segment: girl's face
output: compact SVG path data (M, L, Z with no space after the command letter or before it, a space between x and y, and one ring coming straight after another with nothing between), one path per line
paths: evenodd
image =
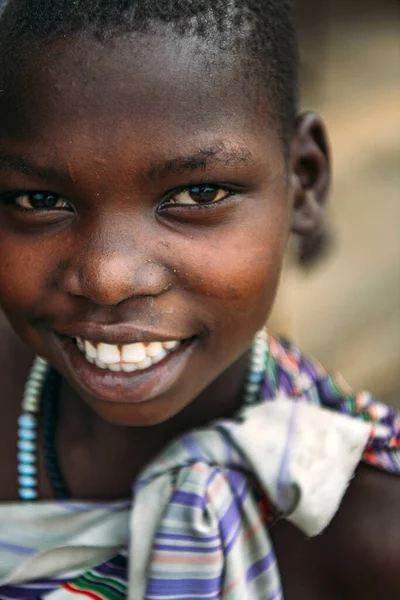
M133 425L156 424L176 415L243 353L267 318L276 292L289 228L291 211L287 175L281 144L268 112L245 87L252 84L195 40L140 36L117 40L105 46L85 36L41 46L33 58L27 50L0 83L0 214L0 304L18 334L41 356L48 358L96 412L110 422ZM120 361L112 370L92 364L76 344L76 338L97 345L98 358ZM179 342L163 360L159 344L151 347L157 359L131 371L145 349L140 343Z

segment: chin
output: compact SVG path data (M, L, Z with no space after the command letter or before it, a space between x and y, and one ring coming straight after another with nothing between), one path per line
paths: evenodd
M96 413L102 420L111 425L122 427L152 427L160 425L173 419L190 404L191 400L179 402L176 395L172 398L168 396L160 397L141 403L130 404L126 402L118 404L106 402L86 395L82 395L83 399L88 405L92 411Z

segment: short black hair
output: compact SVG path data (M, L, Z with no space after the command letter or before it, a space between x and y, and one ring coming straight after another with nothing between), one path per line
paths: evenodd
M292 134L297 110L297 40L294 22L292 0L0 0L0 52L9 53L11 48L27 38L56 39L81 31L91 32L96 38L103 40L118 34L149 31L152 25L165 24L174 27L180 35L190 34L212 39L225 47L246 49L248 59L245 66L248 80L256 73L265 79L268 96L282 139L287 147Z

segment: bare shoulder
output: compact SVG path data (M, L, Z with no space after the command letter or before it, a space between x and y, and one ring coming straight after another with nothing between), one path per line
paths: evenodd
M400 477L366 466L361 466L347 492L340 509L324 535L326 548L332 560L333 574L340 588L349 592L349 598L368 600L398 600L400 585Z
M322 535L312 539L308 538L287 521L281 521L271 532L280 567L285 596L289 600L399 600L400 578L400 478L362 465L349 487L338 512L329 526Z

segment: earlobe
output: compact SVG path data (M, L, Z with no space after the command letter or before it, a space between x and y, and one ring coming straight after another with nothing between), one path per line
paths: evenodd
M291 149L292 204L293 205L292 228L293 232L303 237L307 248L318 248L318 256L324 248L324 236L328 229L326 222L325 208L328 197L330 185L330 158L327 137L324 126L320 118L315 113L306 113L299 116L296 123L296 130ZM307 251L307 260L312 261L317 257ZM313 239L318 240L318 244L313 245ZM300 257L302 252L300 247Z
M303 189L295 201L294 212L293 210L292 226L293 232L304 236L309 235L313 235L321 229L323 222L323 216L321 206L317 200L314 191L312 190Z

